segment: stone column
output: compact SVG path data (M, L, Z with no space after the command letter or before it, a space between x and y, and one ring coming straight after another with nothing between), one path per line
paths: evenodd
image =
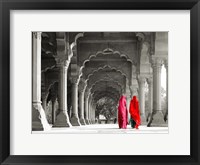
M52 125L56 124L55 123L56 117L56 111L55 106L57 98L57 88L56 90L54 85L52 91L51 89L51 94L52 108Z
M152 78L148 78L147 81L149 90L148 95L148 100L149 108L149 112L147 118L147 122L149 122L152 114L153 104L153 79Z
M95 117L94 116L94 106L92 101L92 97L90 103L91 101L90 105L91 103L90 113L91 111L91 123L94 124Z
M166 112L164 118L165 122L168 122L168 59L166 59L164 63L166 70Z
M71 127L71 122L70 124L69 117L67 111L67 71L69 63L65 62L58 65L58 66L60 70L59 77L58 91L59 103L59 113L56 118L56 120L54 126L55 127Z
M81 125L86 125L84 117L84 96L85 90L81 90L80 93L79 99L80 111L80 121Z
M95 107L93 102L92 104L92 111L93 109L92 114L93 124L95 124Z
M146 78L144 77L139 77L139 97L140 109L140 113L141 123L142 125L146 124L145 108L145 86Z
M33 66L32 71L33 76L32 89L33 94L32 97L32 129L33 131L38 130L36 131L43 130L48 130L50 129L50 125L48 124L44 110L42 107L41 102L41 32L33 32L32 38L33 48Z
M71 124L74 126L79 126L81 125L79 120L78 113L78 85L76 79L73 79L72 82L72 111Z
M90 96L88 96L88 104L87 102L88 106L88 111L87 112L88 118L87 116L88 120L88 123L91 124L90 121L90 103L89 99L90 101Z
M55 107L56 99L52 99L52 125L54 125L56 118L56 111Z
M88 119L90 124L92 124L92 120L91 122L92 119L92 117L91 110L92 112L91 101L91 94L89 95L88 106Z
M91 106L90 101L90 97L89 95L88 104L88 121L90 125L91 123L91 121L90 118L91 120L90 115L91 117L90 110Z
M86 124L89 124L88 115L88 103L89 97L87 93L85 95L85 101L84 99L85 105L85 120Z
M128 116L128 123L130 124L129 120L130 122L130 112L129 114L130 103L131 99L129 95L127 97L127 104Z
M161 108L161 73L162 59L161 59L158 57L152 57L152 61L153 75L153 111L152 115L151 120L148 125L149 126L163 126L164 123L165 125L163 114Z

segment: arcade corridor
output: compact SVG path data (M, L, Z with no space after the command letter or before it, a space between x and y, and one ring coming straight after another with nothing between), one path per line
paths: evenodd
M43 131L54 133L133 133L168 133L168 32L32 32L33 60L33 75L32 79L33 83L32 98L32 132L37 133ZM129 108L130 101L134 95L139 99L140 107L140 113L142 124L138 130L132 130L129 124L127 130L119 130L117 126L117 106L121 95L125 95L127 99L127 108ZM161 87L161 70L163 66L165 68L166 80L165 87Z

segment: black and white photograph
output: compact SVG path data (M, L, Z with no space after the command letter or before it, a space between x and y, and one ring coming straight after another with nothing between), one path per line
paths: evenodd
M32 133L91 133L102 134L151 133L168 133L168 124L170 120L168 116L168 31L148 32L149 31L140 32L67 32L46 32L34 31L32 34Z

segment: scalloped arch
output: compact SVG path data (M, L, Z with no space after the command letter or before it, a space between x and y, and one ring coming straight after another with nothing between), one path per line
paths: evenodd
M134 65L136 65L136 63L133 63L133 62L127 55L123 54L118 51L116 51L110 48L107 48L102 51L98 51L94 54L90 55L89 58L84 61L82 66L80 68L80 73L82 76L82 71L85 67L86 62L89 62L92 58L96 58L98 55L103 54L101 55L106 55L109 54L105 52L107 51L108 53L108 51L112 53L113 54L118 54L120 58L124 58L123 57L129 62Z
M108 68L112 70L116 70L114 71L118 72L122 73L120 74L126 77L127 79L127 75L120 70L114 67L108 66L110 65L105 65L104 67L100 67L92 72L93 73L89 74L86 80L86 84L88 82L89 78L95 74L96 73L100 71Z
M105 96L105 95L110 97L116 100L118 100L118 99L120 96L121 95L117 92L111 91L107 91L103 90L105 91L97 91L93 94L92 99L93 101L98 100L96 99L100 96L99 95Z
M108 97L112 98L115 102L118 102L118 100L120 96L120 95L110 92L102 91L97 93L92 97L92 102L94 103L95 102L101 98L104 97Z
M113 97L113 95L116 96L118 95L119 97L120 95L121 94L116 91L111 89L107 90L102 90L104 91L100 90L96 91L93 93L93 97L96 97L98 94L103 93L107 93L112 95Z
M48 97L49 91L53 85L54 85L59 82L56 80L54 80L52 81L45 86L47 86L45 90L46 92L45 98L46 97Z
M54 69L52 68L56 67L56 65L54 65L50 67L46 67L45 69L41 70L41 73L46 72L49 70Z
M115 87L111 86L111 84L105 88L103 88L102 89L101 84L97 84L95 88L93 89L91 93L93 94L99 91L106 90L110 91L108 90L113 89L111 90L115 91L120 94L121 94L121 90L118 86L117 88L117 84Z
M93 91L93 89L95 86L96 85L101 83L110 82L111 82L111 81L106 80L102 79L98 80L94 83L93 84L90 88L90 90ZM112 80L112 84L113 83L114 83L119 87L120 91L118 90L116 91L119 91L120 93L124 90L123 89L122 83L121 85L118 81L114 80L115 81ZM94 92L92 92L92 93L93 93Z
M48 84L47 91L49 91L53 85L54 85L59 82L56 80L52 81L52 82Z

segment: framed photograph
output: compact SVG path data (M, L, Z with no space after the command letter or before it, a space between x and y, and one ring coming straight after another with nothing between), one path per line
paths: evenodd
M0 20L1 28L1 73L0 113L1 119L1 164L106 164L181 164L199 164L199 128L198 83L199 75L198 71L199 57L199 4L198 0L174 1L123 1L119 0L113 1L71 1L65 0L61 1L45 0L41 1L23 0L9 0L0 2L1 16Z

